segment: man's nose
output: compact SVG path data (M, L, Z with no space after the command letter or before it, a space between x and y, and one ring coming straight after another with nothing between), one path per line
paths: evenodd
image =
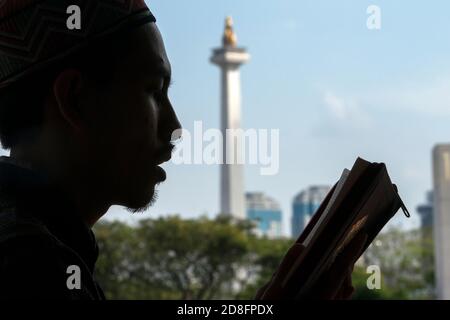
M174 142L181 138L181 132L182 126L171 103L169 102L164 116L162 120L163 124L162 129L163 141L168 142Z

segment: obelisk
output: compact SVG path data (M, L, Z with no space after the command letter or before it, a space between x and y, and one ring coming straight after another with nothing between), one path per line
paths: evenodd
M242 159L242 150L236 139L227 139L227 130L235 131L241 128L241 94L240 67L251 58L244 48L237 48L237 38L233 28L233 22L231 17L226 17L225 28L222 47L213 50L213 54L210 61L221 69L221 128L223 139L223 164L221 164L220 191L220 206L221 214L229 215L240 220L245 218L243 164L239 163L238 159Z
M450 144L442 144L435 147L433 153L434 198L434 224L433 228L435 253L435 268L436 290L437 298L441 300L450 300Z

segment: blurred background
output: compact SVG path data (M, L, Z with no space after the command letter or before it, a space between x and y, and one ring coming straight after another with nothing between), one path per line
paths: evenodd
M292 241L298 236L330 188L339 178L343 169L351 167L358 156L374 162L384 162L412 216L410 220L399 214L392 220L359 262L353 279L357 290L354 299L432 299L436 297L433 234L433 148L438 145L446 146L450 139L450 41L448 41L450 1L438 0L432 2L373 0L300 0L195 0L147 0L157 19L173 69L172 102L185 129L193 131L195 121L202 121L204 128L220 128L221 89L219 69L210 63L213 48L221 48L225 17L232 16L238 44L251 55L250 61L241 67L242 109L242 128L280 129L280 168L276 175L262 176L258 165L244 165L243 175L246 221L231 224L229 217L220 216L220 165L183 165L167 164L168 180L159 187L158 202L145 213L132 214L120 207L113 207L96 228L101 254L97 275L109 299L173 299L252 298L258 288L269 278ZM379 265L382 276L381 289L370 290L367 286L369 265ZM380 25L375 29L368 28L368 8L374 5L379 9Z

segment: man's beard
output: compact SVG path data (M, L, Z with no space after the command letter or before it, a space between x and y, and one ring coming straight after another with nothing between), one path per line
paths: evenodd
M158 193L155 185L155 188L152 196L145 204L135 207L126 207L126 210L131 213L133 214L142 213L146 212L149 208L155 204L158 198Z

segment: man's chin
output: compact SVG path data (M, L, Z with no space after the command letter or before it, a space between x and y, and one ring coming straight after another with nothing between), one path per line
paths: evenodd
M156 202L157 198L157 191L156 189L159 184L163 183L166 178L165 172L161 167L156 166L156 170L152 170L148 175L143 174L136 180L134 185L131 185L128 189L128 198L123 206L127 208L127 210L133 213L138 213L143 212L147 210Z
M139 199L134 199L131 201L125 206L128 211L132 213L141 213L147 211L150 207L154 205L157 200L158 194L154 187L151 192L151 194L146 195L146 196Z

